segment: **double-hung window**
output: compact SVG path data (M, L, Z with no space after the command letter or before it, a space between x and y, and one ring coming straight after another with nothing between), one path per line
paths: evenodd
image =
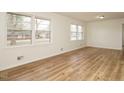
M19 14L13 13L7 13L7 46L18 46L23 45L32 44L32 41L37 41L35 42L40 41L37 43L41 42L41 43L45 42L50 43L51 39L50 23L50 20L38 18L34 16L27 16ZM35 36L35 38L33 38L31 37ZM32 33L34 34L36 35L32 35ZM33 29L34 28L36 29Z
M7 27L7 44L8 46L12 46L16 45L16 46L28 44L31 44L32 38L32 30L31 23L32 25L31 21L31 17L17 14L9 13L7 13L7 17L8 15L7 20L8 18Z
M37 41L44 42L50 42L51 35L50 26L50 21L48 20L37 18L35 18L35 29L36 33L35 34L35 38Z
M71 40L82 40L83 38L83 33L82 26L78 25L71 24L70 26L71 34Z

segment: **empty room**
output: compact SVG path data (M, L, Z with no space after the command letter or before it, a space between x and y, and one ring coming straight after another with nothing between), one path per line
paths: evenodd
M0 12L0 81L18 81L22 80L27 81L86 81L113 81L124 80L124 54L123 50L124 44L124 12Z

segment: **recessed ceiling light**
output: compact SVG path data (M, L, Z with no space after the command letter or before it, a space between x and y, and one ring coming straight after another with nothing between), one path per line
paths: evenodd
M104 15L100 16L95 17L99 19L104 19Z

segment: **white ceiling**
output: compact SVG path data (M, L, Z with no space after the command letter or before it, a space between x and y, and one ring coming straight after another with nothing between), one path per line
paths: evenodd
M59 14L73 18L79 20L88 22L92 21L103 20L113 19L124 18L124 12L60 12L56 13ZM102 16L100 15L104 15L105 18L103 19L97 19L96 16Z

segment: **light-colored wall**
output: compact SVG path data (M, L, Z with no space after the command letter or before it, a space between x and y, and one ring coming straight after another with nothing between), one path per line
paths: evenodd
M47 19L51 19L51 23L52 39L52 43L50 44L36 44L28 46L15 47L11 48L7 48L5 47L6 35L6 13L0 13L0 70L2 70L13 67L27 63L41 59L56 55L61 53L69 51L80 48L84 47L86 44L86 40L76 41L70 41L70 24L73 23L79 24L84 26L85 28L85 24L84 23L77 20L76 20L66 17L53 13L27 13L25 14L32 15L37 15L38 17L42 17ZM24 56L24 59L23 59L19 61L17 60L17 56ZM60 51L60 48L64 48L64 51Z
M101 21L91 22L87 24L87 46L99 47L103 48L118 49L122 49L122 24L124 23L124 19L115 19L113 20L109 20Z
M52 56L76 49L81 48L87 46L99 47L103 48L118 49L122 49L122 24L124 24L124 19L117 19L111 20L99 21L87 23L87 29L85 30L86 25L85 23L78 20L73 19L63 16L53 13L21 13L24 14L31 15L35 15L42 18L51 19L51 23L52 39L52 43L50 44L37 44L18 47L8 48L5 46L6 40L6 13L0 13L0 55L0 70L2 70L16 66L28 63L34 61L38 60ZM85 40L79 41L70 41L70 24L72 23L79 24L84 26L85 36ZM17 56L24 56L24 59L19 61L17 60ZM60 51L60 48L64 48L64 51Z
M122 44L124 48L124 23L122 26Z

